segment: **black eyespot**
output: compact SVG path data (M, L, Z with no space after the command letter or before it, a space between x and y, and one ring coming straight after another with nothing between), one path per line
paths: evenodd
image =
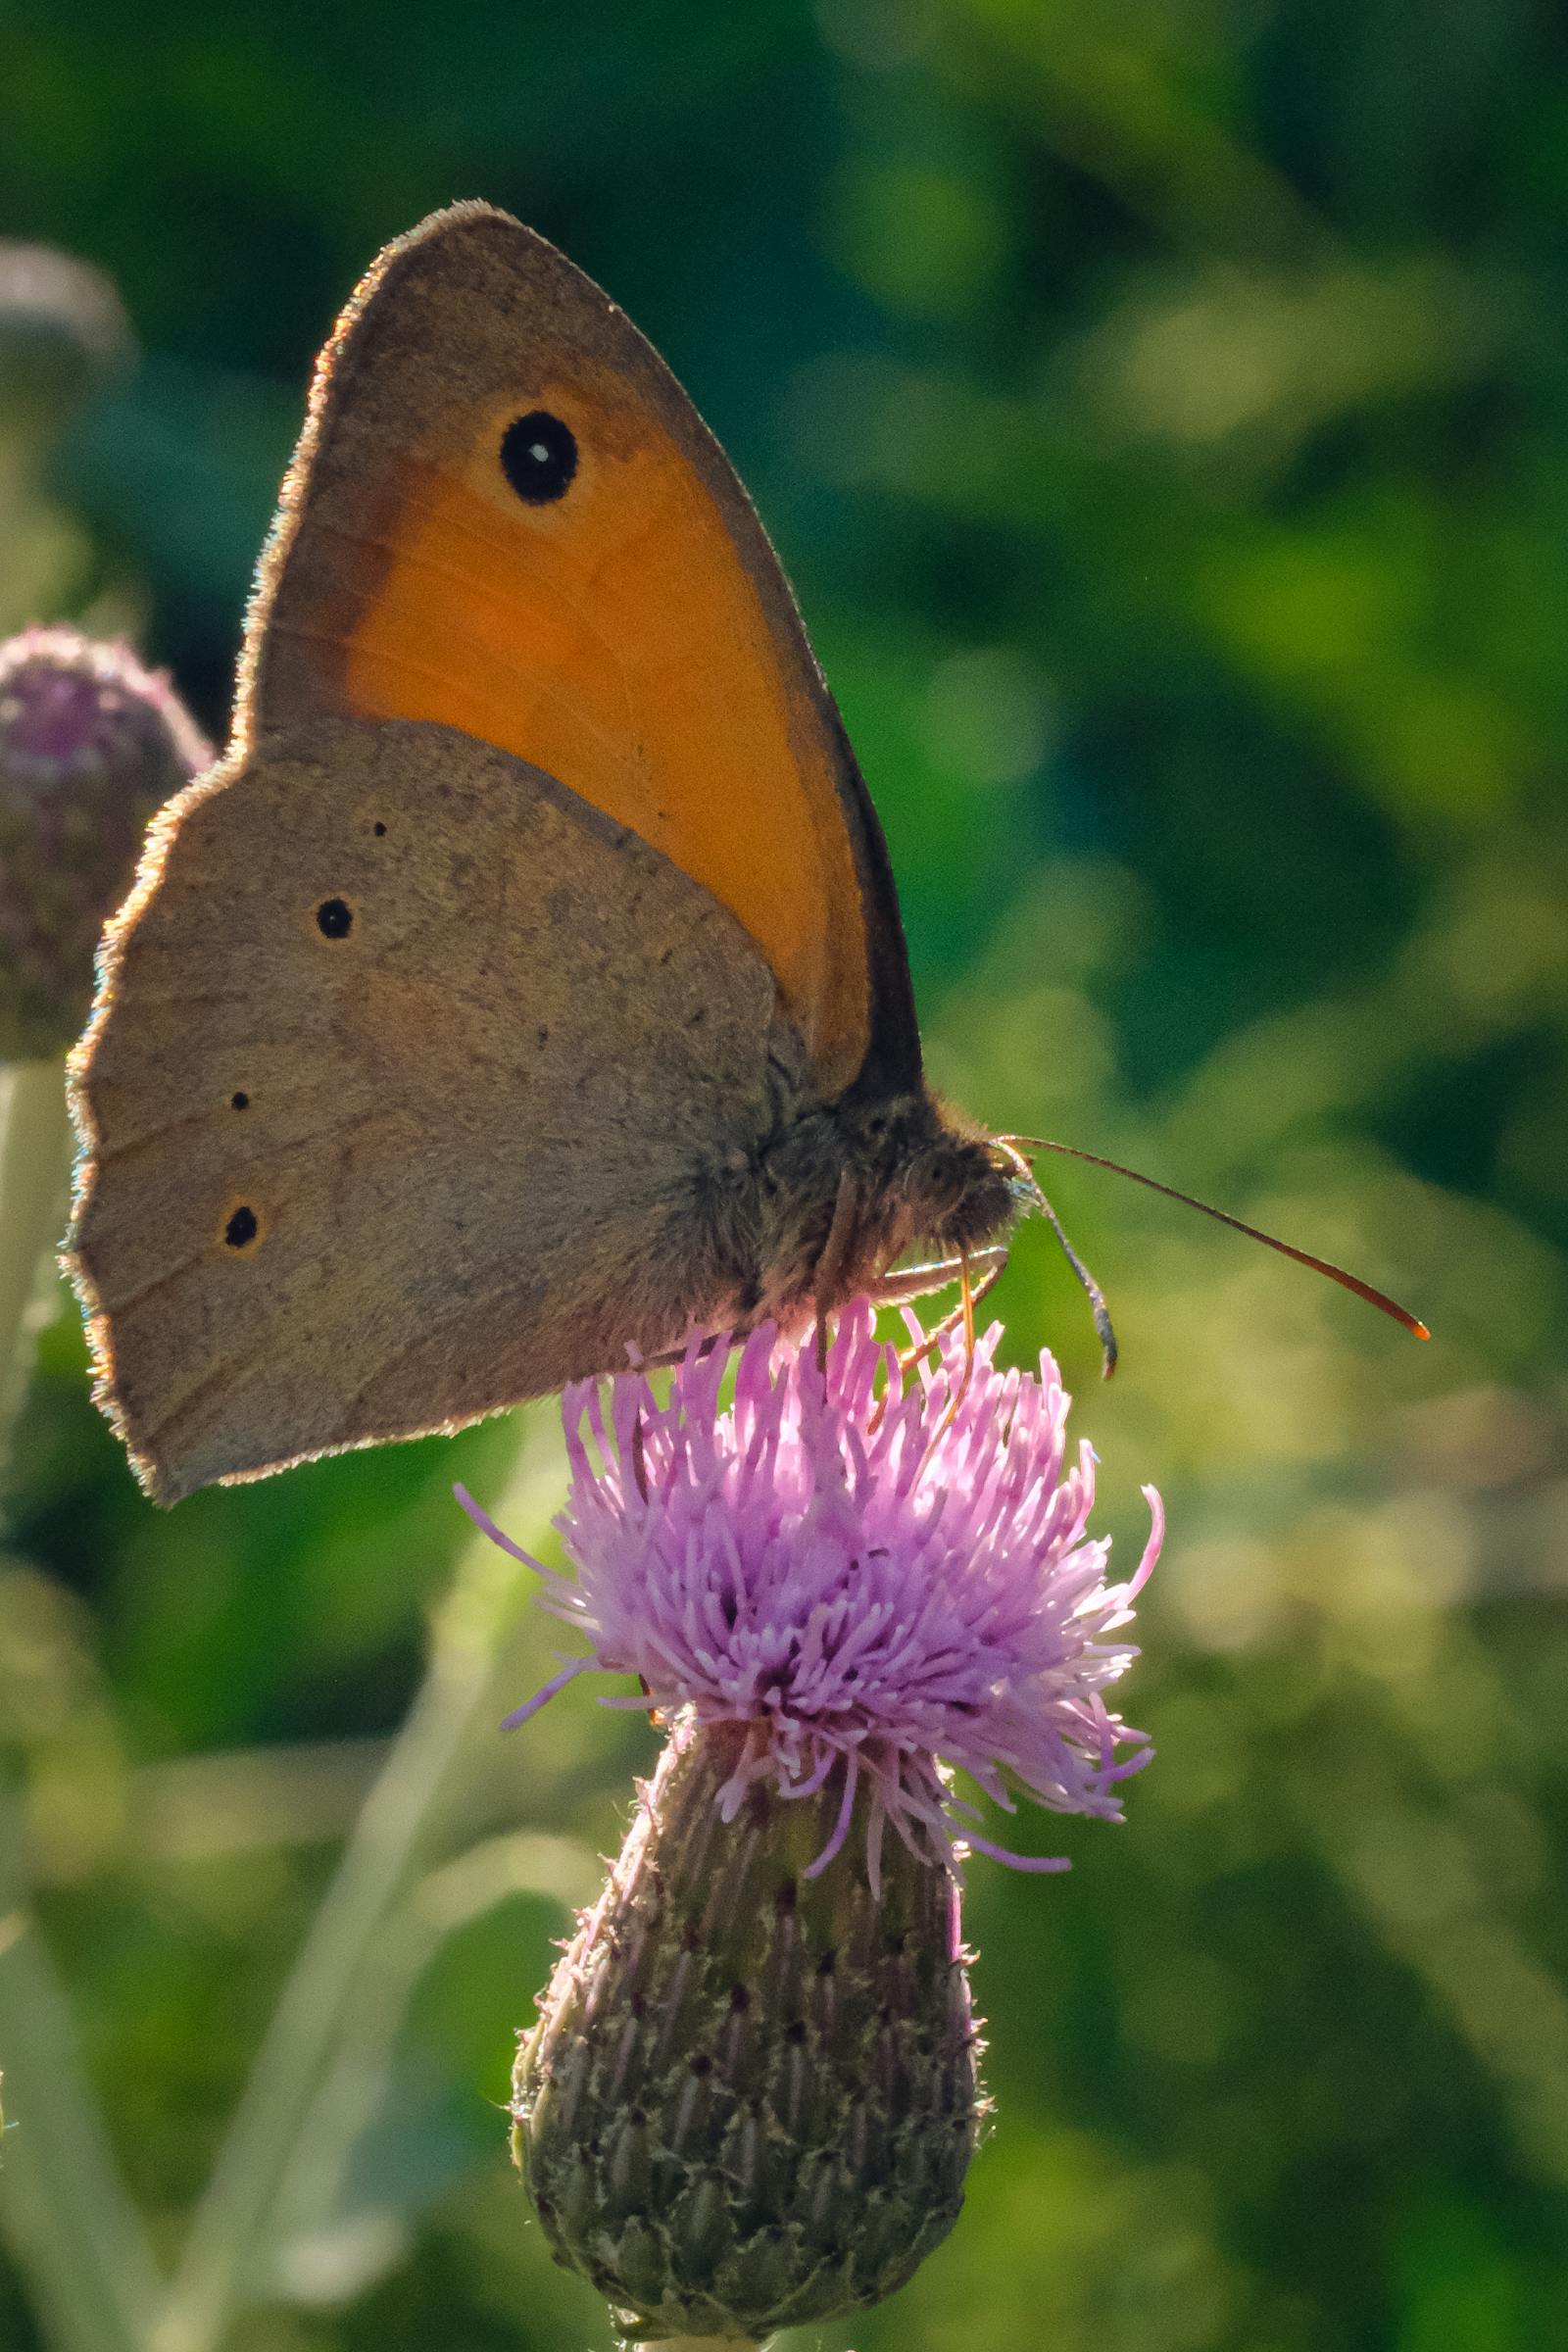
M256 1240L259 1230L259 1223L255 1212L249 1205L241 1205L231 1212L224 1229L224 1242L232 1249L243 1250Z
M373 834L378 837L384 837L387 830L386 824L380 820L376 820L373 825Z
M563 420L543 411L533 411L515 419L503 434L500 452L502 468L511 486L525 504L540 505L560 500L569 486L577 469L578 454L574 436Z
M331 898L321 904L317 910L317 923L323 936L334 940L346 937L352 928L353 910L342 898Z
M231 1107L237 1110L244 1110L249 1106L250 1099L248 1093L242 1090L236 1090L231 1097Z

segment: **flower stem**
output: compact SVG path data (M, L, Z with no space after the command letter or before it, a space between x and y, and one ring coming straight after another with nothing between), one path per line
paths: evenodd
M15 1421L24 1399L35 1339L29 1311L44 1282L52 1277L54 1250L63 1221L70 1157L71 1129L61 1061L50 1059L13 1065L7 1073L3 1127L0 1131L0 1452L8 1451Z
M39 2309L73 2352L143 2352L162 2284L135 2211L125 2192L98 2104L84 2077L71 2007L33 1922L20 1906L0 1915L0 2044L14 2131L7 2133L0 2184L0 2221L20 2270L30 2282Z
M0 1809L0 2054L16 2131L7 2138L0 2181L0 2225L61 2341L82 2352L141 2352L163 2283L120 2174L101 2109L84 2072L70 2004L27 1905L21 1860L21 1811L13 1801ZM31 1366L34 1335L29 1312L52 1262L64 1209L70 1134L61 1063L54 1059L13 1065L6 1077L0 1148L0 1468L7 1456Z
M438 1615L427 1677L368 1796L286 1984L191 2228L180 2264L150 2337L153 2352L216 2352L265 2269L277 2214L293 2203L286 2186L307 2116L356 1997L356 1987L412 1878L430 1852L468 1778L470 1741L492 1737L502 1709L496 1686L497 1654L528 1573L480 1539L466 1548L453 1591ZM506 1506L526 1524L547 1516L561 1469L553 1417L527 1421Z

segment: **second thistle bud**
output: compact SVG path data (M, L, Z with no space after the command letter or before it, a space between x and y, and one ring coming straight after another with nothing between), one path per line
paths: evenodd
M130 326L114 285L89 264L51 248L0 238L0 461L14 448L39 454L54 442L78 406L133 354Z
M562 1960L518 2057L514 2085L514 2148L555 2254L604 2292L626 2337L762 2337L781 2327L828 2320L874 2302L904 2283L956 2221L982 2112L955 1881L893 1837L873 1890L863 1828L843 1838L838 1785L790 1800L754 1779L731 1821L722 1817L747 1737L739 1726L676 1726L607 1888Z
M79 1032L91 1002L95 952L101 931L130 887L147 821L164 801L183 786L210 757L208 746L166 680L146 670L123 646L93 642L68 627L32 629L0 646L0 1061L45 1058L64 1049Z

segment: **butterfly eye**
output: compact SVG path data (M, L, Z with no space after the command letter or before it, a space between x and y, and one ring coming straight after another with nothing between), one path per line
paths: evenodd
M515 419L503 434L500 452L502 468L512 488L525 504L540 505L557 501L565 493L577 470L578 453L575 438L564 421L544 411L533 411Z

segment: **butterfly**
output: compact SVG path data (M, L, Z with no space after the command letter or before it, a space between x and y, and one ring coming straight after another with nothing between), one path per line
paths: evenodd
M793 1335L859 1292L889 1303L950 1279L997 1272L1013 1220L1045 1203L1023 1151L937 1099L926 1084L898 899L879 822L776 556L721 449L661 358L607 296L542 238L492 207L468 202L436 214L383 251L349 301L321 357L248 614L229 751L156 819L135 890L105 937L98 1003L69 1073L81 1152L68 1261L86 1310L96 1392L157 1501L341 1448L455 1428L500 1407L769 1319Z
M906 1295L888 1270L918 1241L956 1263L1001 1238L1031 1193L1016 1156L927 1090L895 887L876 815L777 561L733 469L667 368L618 308L544 240L490 207L466 203L434 216L384 251L355 292L321 358L249 612L229 752L157 819L135 891L106 937L97 1008L71 1071L83 1152L69 1258L86 1309L100 1396L156 1499L342 1447L449 1428L569 1381L768 1318L790 1331L853 1293Z

